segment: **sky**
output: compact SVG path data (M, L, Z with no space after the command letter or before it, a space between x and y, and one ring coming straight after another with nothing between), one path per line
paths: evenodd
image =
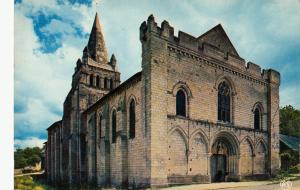
M250 61L260 65L264 69L272 68L281 72L280 105L292 105L300 110L300 0L271 1L235 0L214 1L206 0L202 1L158 0L134 0L128 1L106 0L14 0L14 7L14 126L14 134L15 148L41 146L47 139L46 129L54 122L61 119L63 112L63 103L67 94L71 87L71 81L77 59L82 57L82 51L88 40L95 14L97 11L100 19L109 56L114 53L117 59L117 63L121 74L121 80L124 81L137 72L141 70L141 44L139 40L139 25L147 19L149 15L153 14L159 26L164 19L168 21L174 28L176 36L180 30L197 37L220 23L223 27L239 54L246 62Z

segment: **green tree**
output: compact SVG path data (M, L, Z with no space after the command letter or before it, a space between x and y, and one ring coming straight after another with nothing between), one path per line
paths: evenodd
M41 161L41 157L43 153L41 148L37 147L31 148L28 147L24 149L17 149L14 153L14 160L15 168L23 168L26 166L35 166L35 164Z
M296 109L293 106L289 105L288 106L282 107L280 110L280 134L297 137L300 138L300 111ZM287 147L284 143L280 143L280 149L281 165L282 169L287 170L298 163L299 163L299 153Z
M280 109L280 134L288 135L290 136L299 137L300 139L300 110L295 109L293 106L289 105Z

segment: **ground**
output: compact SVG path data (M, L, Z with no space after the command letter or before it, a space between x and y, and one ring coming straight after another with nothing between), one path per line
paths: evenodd
M214 190L218 189L235 190L284 190L299 190L300 188L300 180L295 180L297 181L292 181L292 188L290 189L285 189L281 187L279 183L273 183L269 181L253 182L226 182L222 183L204 184L195 185L181 186L174 187L168 188L163 189L165 190Z
M292 178L297 180L290 181L292 185L291 188L287 188L287 186L283 187L279 180L271 181L273 180L265 181L259 181L239 182L225 182L219 183L203 184L187 185L164 188L161 190L215 190L219 189L234 190L286 190L300 190L300 174L292 174ZM44 180L37 180L41 174L26 174L25 175L15 176L15 189L26 190L24 189L33 190L56 190L58 189L45 185ZM115 190L114 188L110 189L103 189L106 190ZM33 178L30 176L31 175L33 176ZM85 188L80 189L84 190Z

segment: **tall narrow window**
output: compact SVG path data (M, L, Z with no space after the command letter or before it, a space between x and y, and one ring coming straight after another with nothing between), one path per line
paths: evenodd
M101 114L99 117L99 138L101 138L102 132L102 122L103 118Z
M135 101L133 100L131 100L129 110L129 138L133 138L131 139L135 138L135 126L136 120L135 105Z
M108 80L105 76L104 81L104 88L107 89L108 87Z
M230 122L230 108L231 96L230 98L231 91L228 85L224 80L223 82L219 84L218 89L218 119L219 121Z
M89 81L91 86L93 86L94 80L94 76L92 75L90 75L90 81Z
M113 79L110 79L110 89L113 89Z
M100 77L98 75L96 78L96 87L100 87Z
M115 143L116 141L116 126L117 128L116 123L116 111L114 110L112 114L112 143Z
M259 130L260 128L260 112L259 108L256 108L254 112L254 129Z
M185 93L181 90L179 90L176 95L176 115L182 116L186 117L186 97Z

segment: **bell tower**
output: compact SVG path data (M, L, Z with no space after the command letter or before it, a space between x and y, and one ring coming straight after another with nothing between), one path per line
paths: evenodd
M85 147L86 140L85 139L85 130L82 124L82 113L90 106L114 89L120 85L120 73L118 70L116 57L113 53L110 59L109 59L99 18L97 12L94 21L87 45L84 47L82 57L77 60L75 70L72 79L72 87L68 94L64 103L63 127L64 133L64 140L63 147L68 159L64 160L64 168L63 172L66 180L71 184L79 183L85 180L85 156L86 152Z
M96 101L115 88L120 84L120 73L117 66L117 61L113 53L109 61L108 55L100 22L99 18L97 13L96 13L93 25L88 42L83 51L82 60L78 59L73 77L72 87L79 85L83 85L84 89L86 95L89 96L88 101L88 105L92 104Z

